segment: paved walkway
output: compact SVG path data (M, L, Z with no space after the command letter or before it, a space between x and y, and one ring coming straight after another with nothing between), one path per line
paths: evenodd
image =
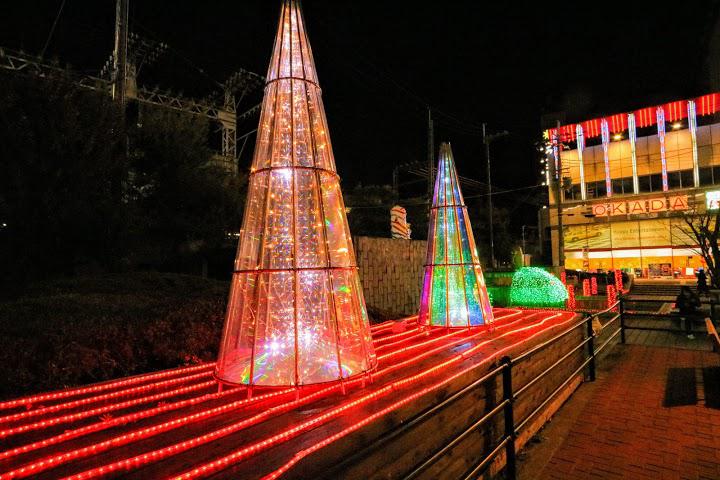
M539 440L521 453L520 479L699 479L720 480L720 410L705 406L705 391L710 392L715 385L703 386L703 368L720 366L720 355L711 352L633 345L618 345L600 364L597 382L583 384L546 427L535 438ZM669 368L695 368L698 400L694 405L663 407Z

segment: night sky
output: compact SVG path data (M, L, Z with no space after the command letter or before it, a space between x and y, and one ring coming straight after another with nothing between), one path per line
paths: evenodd
M671 9L658 2L507 2L451 1L439 2L306 0L303 7L324 98L338 169L345 185L390 183L393 165L426 159L426 105L435 108L436 141L451 140L460 174L484 182L483 150L478 132L481 122L487 122L491 131L508 130L512 135L493 144L493 183L500 188L517 188L540 183L539 157L532 144L539 139L541 114L565 110L569 122L705 93L713 87L708 66L718 15L717 1L675 2ZM230 73L240 67L262 74L266 72L278 18L279 2L273 0L191 1L131 0L130 14L131 30L171 46L161 61L142 70L138 83L200 96L211 94ZM96 75L113 48L114 0L67 0L45 57L57 57L81 71ZM41 51L62 0L4 2L0 16L0 46L36 53ZM512 205L517 196L503 195L496 202ZM257 116L238 133L255 127ZM246 151L241 166L249 167L250 157ZM528 220L535 217L535 211L525 211Z

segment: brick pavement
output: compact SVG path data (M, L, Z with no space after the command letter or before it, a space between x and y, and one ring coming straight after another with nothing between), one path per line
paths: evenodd
M701 368L720 365L720 355L710 352L631 345L618 345L606 359L601 359L598 379L593 383L584 383L539 435L540 441L521 453L520 479L698 479L720 480L720 410L704 407ZM668 368L697 367L698 405L666 408L663 404Z

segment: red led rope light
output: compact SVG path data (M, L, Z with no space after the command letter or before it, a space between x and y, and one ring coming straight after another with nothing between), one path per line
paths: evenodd
M110 427L116 424L121 424L150 416L184 406L197 403L234 392L228 391L220 393L192 399L121 417L106 423L111 425L100 424L100 427L93 425L79 429L25 446L16 448L7 455L3 454L2 457L14 455L57 443L88 433ZM208 410L192 416L181 418L155 427L151 427L120 436L103 443L107 444L108 442L125 444L145 434L145 438L182 425L208 417ZM12 473L16 473L22 476L55 467L62 463L101 451L100 446L96 445L31 464ZM236 407L241 403L249 403L291 392L296 389L290 389L283 391L256 397L247 401L238 402L214 409L210 412L211 416ZM497 319L507 318L521 314L523 312L516 312ZM403 364L413 363L426 355L403 362ZM13 478L18 475L8 476L4 473L0 478ZM360 378L346 384L353 384L364 380ZM328 388L314 396L329 392ZM384 370L395 370L394 365ZM440 348L447 348L446 344Z
M473 340L485 334L487 332L483 331L472 336L456 340L449 343L440 345L428 350L424 351L420 354L416 355L409 359L401 362L395 363L374 374L374 378L378 378L382 376L404 367L424 358L432 355L438 352L448 349L465 342ZM523 321L527 321L528 317L523 317L518 320L497 326L494 330L497 330L511 326ZM495 317L494 325L500 320L521 314L521 312L505 316L499 318Z
M212 372L208 371L154 383L143 385L85 398L27 411L0 417L0 424L33 417L45 414L73 408L93 403L130 395L142 392L150 391L206 377L211 376Z
M128 471L160 459L183 452L216 439L231 434L258 423L274 414L283 413L315 400L335 390L339 390L342 385L338 383L322 389L302 398L274 406L262 412L227 426L199 436L156 450L148 452L66 477L66 480L76 480L92 478L121 470ZM357 380L345 383L346 387L350 383L358 383Z
M139 440L148 438L163 432L234 409L274 397L295 392L294 388L270 393L238 401L193 414L168 421L158 425L138 429L96 444L49 457L26 465L15 470L0 474L0 480L4 480L29 476L74 460L97 454L103 451ZM204 397L195 397L199 400L205 401ZM226 393L234 393L233 390Z
M468 335L470 332L466 329L461 329L435 337L423 342L413 344L407 347L404 347L382 355L378 355L378 361L382 360L406 353L413 350L424 347L433 343L436 343L446 339L460 335ZM485 333L489 330L485 329L480 333Z
M487 325L478 332L463 338L459 341L467 341L468 339L475 338L479 336L487 333L491 327ZM517 312L510 314L496 317L494 321L497 321L509 318L513 316L522 315L522 312ZM399 345L405 343L405 341L400 341L396 342L393 342L392 345ZM383 348L390 345L390 344L375 348L377 353L379 351ZM423 334L427 334L433 329L428 329L423 332ZM448 334L440 337L435 337L438 339L443 338L447 338ZM459 330L454 333L459 333L463 331L467 332L469 330ZM507 324L506 325L496 328L505 328ZM377 358L385 358L383 355ZM416 337L422 336L420 334L415 336ZM443 345L442 348L446 348L446 345ZM397 350L397 352L401 352L401 350ZM425 343L421 345L427 345Z
M231 389L220 392L191 398L114 418L107 421L103 421L90 425L67 431L61 434L25 445L6 451L0 453L0 459L8 458L42 448L53 445L91 433L107 429L115 426L128 424L143 419L189 406L193 406L207 401L219 399L228 395L238 393L241 389ZM272 392L274 393L252 397L249 402L265 400L271 396L275 396L279 392ZM294 389L288 389L280 393L290 393Z
M260 399L262 397L254 397L253 399L236 402L192 415L173 420L160 425L134 431L108 440L92 446L82 448L33 463L6 474L0 474L0 480L8 478L17 478L55 467L72 460L99 453L113 447L126 444L137 439L153 436L168 430L174 428L237 408L241 404ZM16 453L21 453L69 439L90 432L89 430L72 436L63 434L55 441L50 442L44 441L15 449ZM328 393L340 385L335 385L303 398L304 401L308 401L322 394ZM265 398L295 391L294 388L263 396ZM295 401L279 405L278 407L294 408L298 406ZM365 379L360 378L345 382L346 386L360 382ZM235 393L229 391L224 393Z
M486 334L490 328L490 324L485 328L483 328L481 332L471 335L467 334L472 332L466 328L460 330L456 330L437 337L432 338L423 342L413 344L408 347L400 348L387 353L383 355L378 355L378 361L398 355L427 346L428 345L439 342L458 335L469 335L461 339L466 341L471 338L474 338L478 335ZM522 315L522 312L517 312L516 315Z
M230 464L243 459L251 454L257 453L273 445L287 440L299 434L304 430L322 423L352 408L389 393L400 386L412 383L428 375L462 360L466 359L471 351L475 351L486 344L512 334L542 325L549 320L563 314L559 313L544 319L538 323L507 332L500 336L486 341L437 365L411 376L394 382L376 391L363 396L355 400L331 409L327 412L258 442L252 444L225 456L177 476L172 480L190 480L225 468ZM482 364L482 362L454 374L450 377L422 390L430 391L439 387ZM494 358L499 354L513 347L520 342L516 342L500 350L484 361ZM69 478L75 479L90 478L78 476ZM544 333L540 331L534 335Z
M371 333L377 333L383 330L389 329L398 323L403 322L417 322L417 315L412 315L414 316L405 317L398 320L388 320L384 322L377 324L371 326L370 329Z
M98 444L68 452L42 461L33 463L19 469L15 472L9 472L10 477L0 474L0 480L33 474L50 468L54 468L63 463L83 457L96 454L111 448L129 443L135 440L152 436L188 423L187 416L160 425L130 432ZM339 383L319 391L300 399L275 406L260 414L220 430L222 436L234 433L228 429L233 428L240 430L259 422L272 413L277 413L281 411L290 410L339 388ZM193 415L191 421L197 421L234 408L233 403ZM135 459L127 459L115 463L119 464L113 469L131 467L139 461L149 464L152 452L137 456ZM169 446L162 450L165 456L186 450L176 446ZM93 475L108 473L107 466L103 466L83 473L94 472ZM361 382L364 378L358 378L344 383L346 387ZM425 355L409 360L403 363L412 363ZM287 389L284 393L290 393L296 389ZM217 430L208 435L217 434ZM197 437L188 441L194 440L197 444ZM211 411L211 415L206 414Z
M121 387L158 379L197 371L214 367L215 363L207 363L198 365L140 375L111 382L98 384L86 387L82 387L23 397L8 401L0 402L0 410L26 406L35 403L49 401L112 389L117 387Z
M378 346L390 341L390 340L394 340L417 332L419 328L418 326L412 326L405 331L398 333L381 337L373 340L373 345Z
M236 392L235 389L219 393L195 398L116 418L110 421L92 425L71 431L5 452L0 453L0 459L10 457L55 444L93 432L145 418L176 409L214 399ZM53 468L68 461L99 452L97 448L91 451L86 448L53 457L47 460L34 463L17 470L17 474L10 472L6 474L0 474L0 479L12 478L38 472L49 468ZM250 403L281 394L292 392L296 389L288 389L283 391L261 396L254 397L248 401L235 402L226 406L225 410L236 408L238 403ZM139 435L139 431L129 433L127 437ZM163 432L156 429L151 433L154 435ZM363 379L357 379L346 384L356 383ZM201 418L193 418L192 421L196 421ZM223 412L213 412L214 415Z
M197 397L126 415L102 422L68 431L58 435L9 450L0 452L0 459L8 458L69 440L115 426L133 422L159 414L223 397L238 391L236 390L225 390L225 391L201 397ZM176 394L183 394L199 387L193 386L175 390ZM30 429L23 429L17 432L12 430L0 433L0 437L28 431ZM178 373L185 373L189 370L197 370L196 366L188 368L178 369ZM267 398L267 396L253 397L257 400ZM210 367L214 364L204 364L203 368ZM147 374L152 377L157 374ZM165 371L164 375L172 371ZM40 394L38 397L47 397ZM153 399L159 398L156 394ZM289 389L285 393L293 390Z
M320 441L311 447L307 448L296 453L286 464L262 478L262 480L274 480L278 478L290 469L294 465L307 456L315 452L372 422L377 419L430 392L443 386L462 375L489 362L517 344L515 343L501 349L479 363L461 371L431 386L422 389L388 406L377 412L366 417L362 420ZM525 339L526 340L544 332L540 331ZM571 319L557 326L567 324L572 318Z
M389 348L396 347L399 345L402 345L417 339L421 337L430 335L430 329L421 330L417 329L414 334L408 337L404 338L391 342L380 345L375 345L375 350L376 354Z
M215 379L209 381L173 390L135 399L104 406L89 410L65 415L20 426L14 427L0 431L0 438L6 438L10 436L71 422L121 409L127 408L172 397L189 393L216 385ZM4 457L0 452L0 458Z
M258 423L272 414L291 410L340 388L340 384L336 384L309 395L303 398L272 407L264 412L206 434L169 446L79 473L67 478L75 480L91 478L120 470L126 471L169 456L174 455L238 431ZM249 453L262 450L273 444L286 440L301 432L305 429L328 420L352 407L365 403L370 400L388 394L399 386L416 381L423 377L448 366L464 358L467 351L415 375L391 383L354 401L336 407L321 415L274 436L242 449L244 457ZM554 316L545 319L538 323L506 333L499 337L489 340L483 344L528 328L543 324ZM346 382L345 385L358 382L363 379L354 379L354 381Z

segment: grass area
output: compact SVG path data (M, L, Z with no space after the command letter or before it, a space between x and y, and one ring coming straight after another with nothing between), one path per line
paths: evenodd
M125 274L114 274L58 280L33 286L22 298L0 303L0 385L0 396L6 397L98 381L182 365L215 358L221 335L229 283L198 277L165 273L140 272Z

